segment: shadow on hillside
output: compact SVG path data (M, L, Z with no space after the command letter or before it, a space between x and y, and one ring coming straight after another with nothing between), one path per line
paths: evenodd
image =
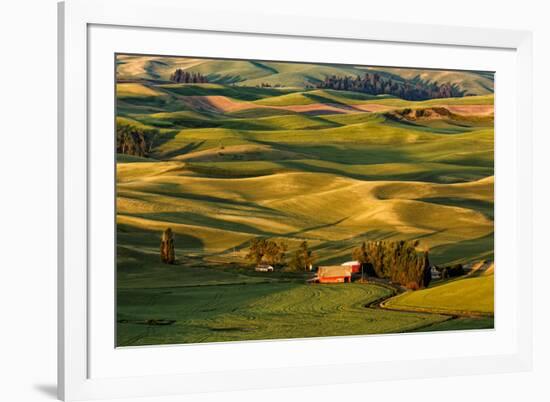
M161 239L162 233L164 229L152 229L146 230L127 224L117 223L116 229L117 245L125 248L125 257L129 257L140 260L144 255L153 255L155 260L158 259L158 251ZM201 253L204 249L204 244L202 240L179 229L174 222L164 222L158 221L155 223L160 224L164 223L166 228L170 227L174 230L176 239L176 245L178 249L191 249Z
M251 212L262 212L271 216L280 216L281 212L277 210L248 201L241 201L225 198L202 194L169 192L163 192L157 191L156 193L171 197L207 202L217 204L218 208L223 208Z
M468 260L494 259L494 231L489 234L478 238L464 240L449 244L437 246L430 250L430 259L436 264L441 262L446 263L452 263L464 262Z
M196 150L202 146L205 142L204 140L202 141L192 142L188 143L182 147L172 151L167 152L162 154L156 153L153 155L158 159L170 159L182 155L190 153ZM166 138L163 143L156 143L154 147L159 147L164 143L170 140L174 139L177 133L173 133L175 134L170 138Z
M389 147L385 147L382 151L380 146L361 145L354 147L346 146L325 142L321 145L317 144L309 145L302 143L293 144L259 140L258 138L247 138L248 141L272 147L277 150L307 155L314 159L351 165L356 165L390 163L402 163L419 162L413 158L410 158L407 153L395 148Z
M167 212L134 214L138 216L148 219L165 221L170 223L194 225L209 228L217 229L234 232L240 232L250 234L268 236L277 236L276 233L264 231L257 227L243 223L226 220L221 219L207 215L184 211L179 211L175 212ZM241 214L243 218L251 214ZM272 215L268 217L264 216L267 219L273 219ZM254 215L255 219L262 216Z
M285 234L285 236L290 237L299 236L301 234L316 230L322 229L340 224L341 223L351 217L345 217L343 218L338 220L334 222L322 224L304 228L298 231L292 232Z

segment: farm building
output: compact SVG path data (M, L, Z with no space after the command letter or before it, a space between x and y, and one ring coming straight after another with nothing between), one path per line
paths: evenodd
M348 266L352 268L352 273L356 273L361 272L361 263L358 261L350 261L343 263L342 266Z
M316 281L320 283L340 283L351 282L352 268L351 266L321 266L318 268Z
M262 264L257 266L256 265L255 271L260 272L273 272L274 269L273 266L269 265Z
M431 269L431 279L435 280L440 279L441 279L441 274L437 268L436 266L432 266Z

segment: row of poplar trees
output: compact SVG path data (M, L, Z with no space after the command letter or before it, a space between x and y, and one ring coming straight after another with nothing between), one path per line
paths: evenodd
M208 83L208 78L199 72L195 72L191 73L182 69L176 69L170 76L170 81L178 83Z
M440 84L436 82L424 81L417 77L415 79L401 82L390 78L386 79L377 73L372 74L366 73L363 77L359 76L328 76L322 81L316 84L317 88L361 92L372 95L388 94L409 100L424 100L438 98L463 97L465 93L455 83L444 83Z
M363 269L366 270L367 275L387 279L393 282L398 283L411 289L417 289L427 287L431 280L431 272L428 251L418 252L416 248L420 245L418 241L377 241L363 242L360 247L353 250L352 257L363 265Z

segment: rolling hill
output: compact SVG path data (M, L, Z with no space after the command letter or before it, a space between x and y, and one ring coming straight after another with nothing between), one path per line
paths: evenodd
M404 309L421 312L426 311L437 312L446 314L479 315L492 316L494 313L494 272L490 272L480 275L471 275L426 289L414 292L408 292L388 300L385 304L386 308L399 310Z
M432 82L454 82L469 95L484 95L494 93L494 83L492 74L474 71L445 71L412 69L406 68L374 67L343 65L315 64L265 61L228 60L134 55L119 55L117 61L117 80L151 80L168 81L171 73L177 68L206 75L211 83L226 84L238 84L239 86L252 87L263 84L302 88L309 84L320 82L327 76L337 75L362 76L367 72L379 74L384 77L399 81L419 79Z
M218 84L169 84L145 82L118 84L119 121L148 130L158 130L156 145L148 158L152 160L121 157L117 168L119 221L140 231L157 231L170 223L177 233L192 240L179 245L186 251L199 241L202 251L221 255L243 249L257 235L286 238L292 245L304 238L313 243L322 263L344 258L361 239L420 238L433 252L433 260L440 262L465 261L490 256L492 252L492 216L486 213L493 200L493 159L492 96L484 96L413 102L385 96L378 97L343 91L317 90L287 92L273 88L239 88ZM143 103L157 104L160 97L165 104L160 111L145 113ZM456 244L462 244L459 256L456 251ZM339 252L334 252L334 242L338 242ZM377 106L376 111L367 111L371 105Z

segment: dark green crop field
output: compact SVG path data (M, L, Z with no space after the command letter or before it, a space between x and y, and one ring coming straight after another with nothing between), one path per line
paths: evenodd
M433 314L407 313L365 308L365 304L376 300L387 295L388 290L374 285L364 285L358 284L317 286L292 283L261 283L253 285L249 284L130 290L120 290L118 302L121 312L118 316L118 345L137 345L251 340L390 333L411 330L446 321L447 317ZM168 324L168 320L176 321Z

